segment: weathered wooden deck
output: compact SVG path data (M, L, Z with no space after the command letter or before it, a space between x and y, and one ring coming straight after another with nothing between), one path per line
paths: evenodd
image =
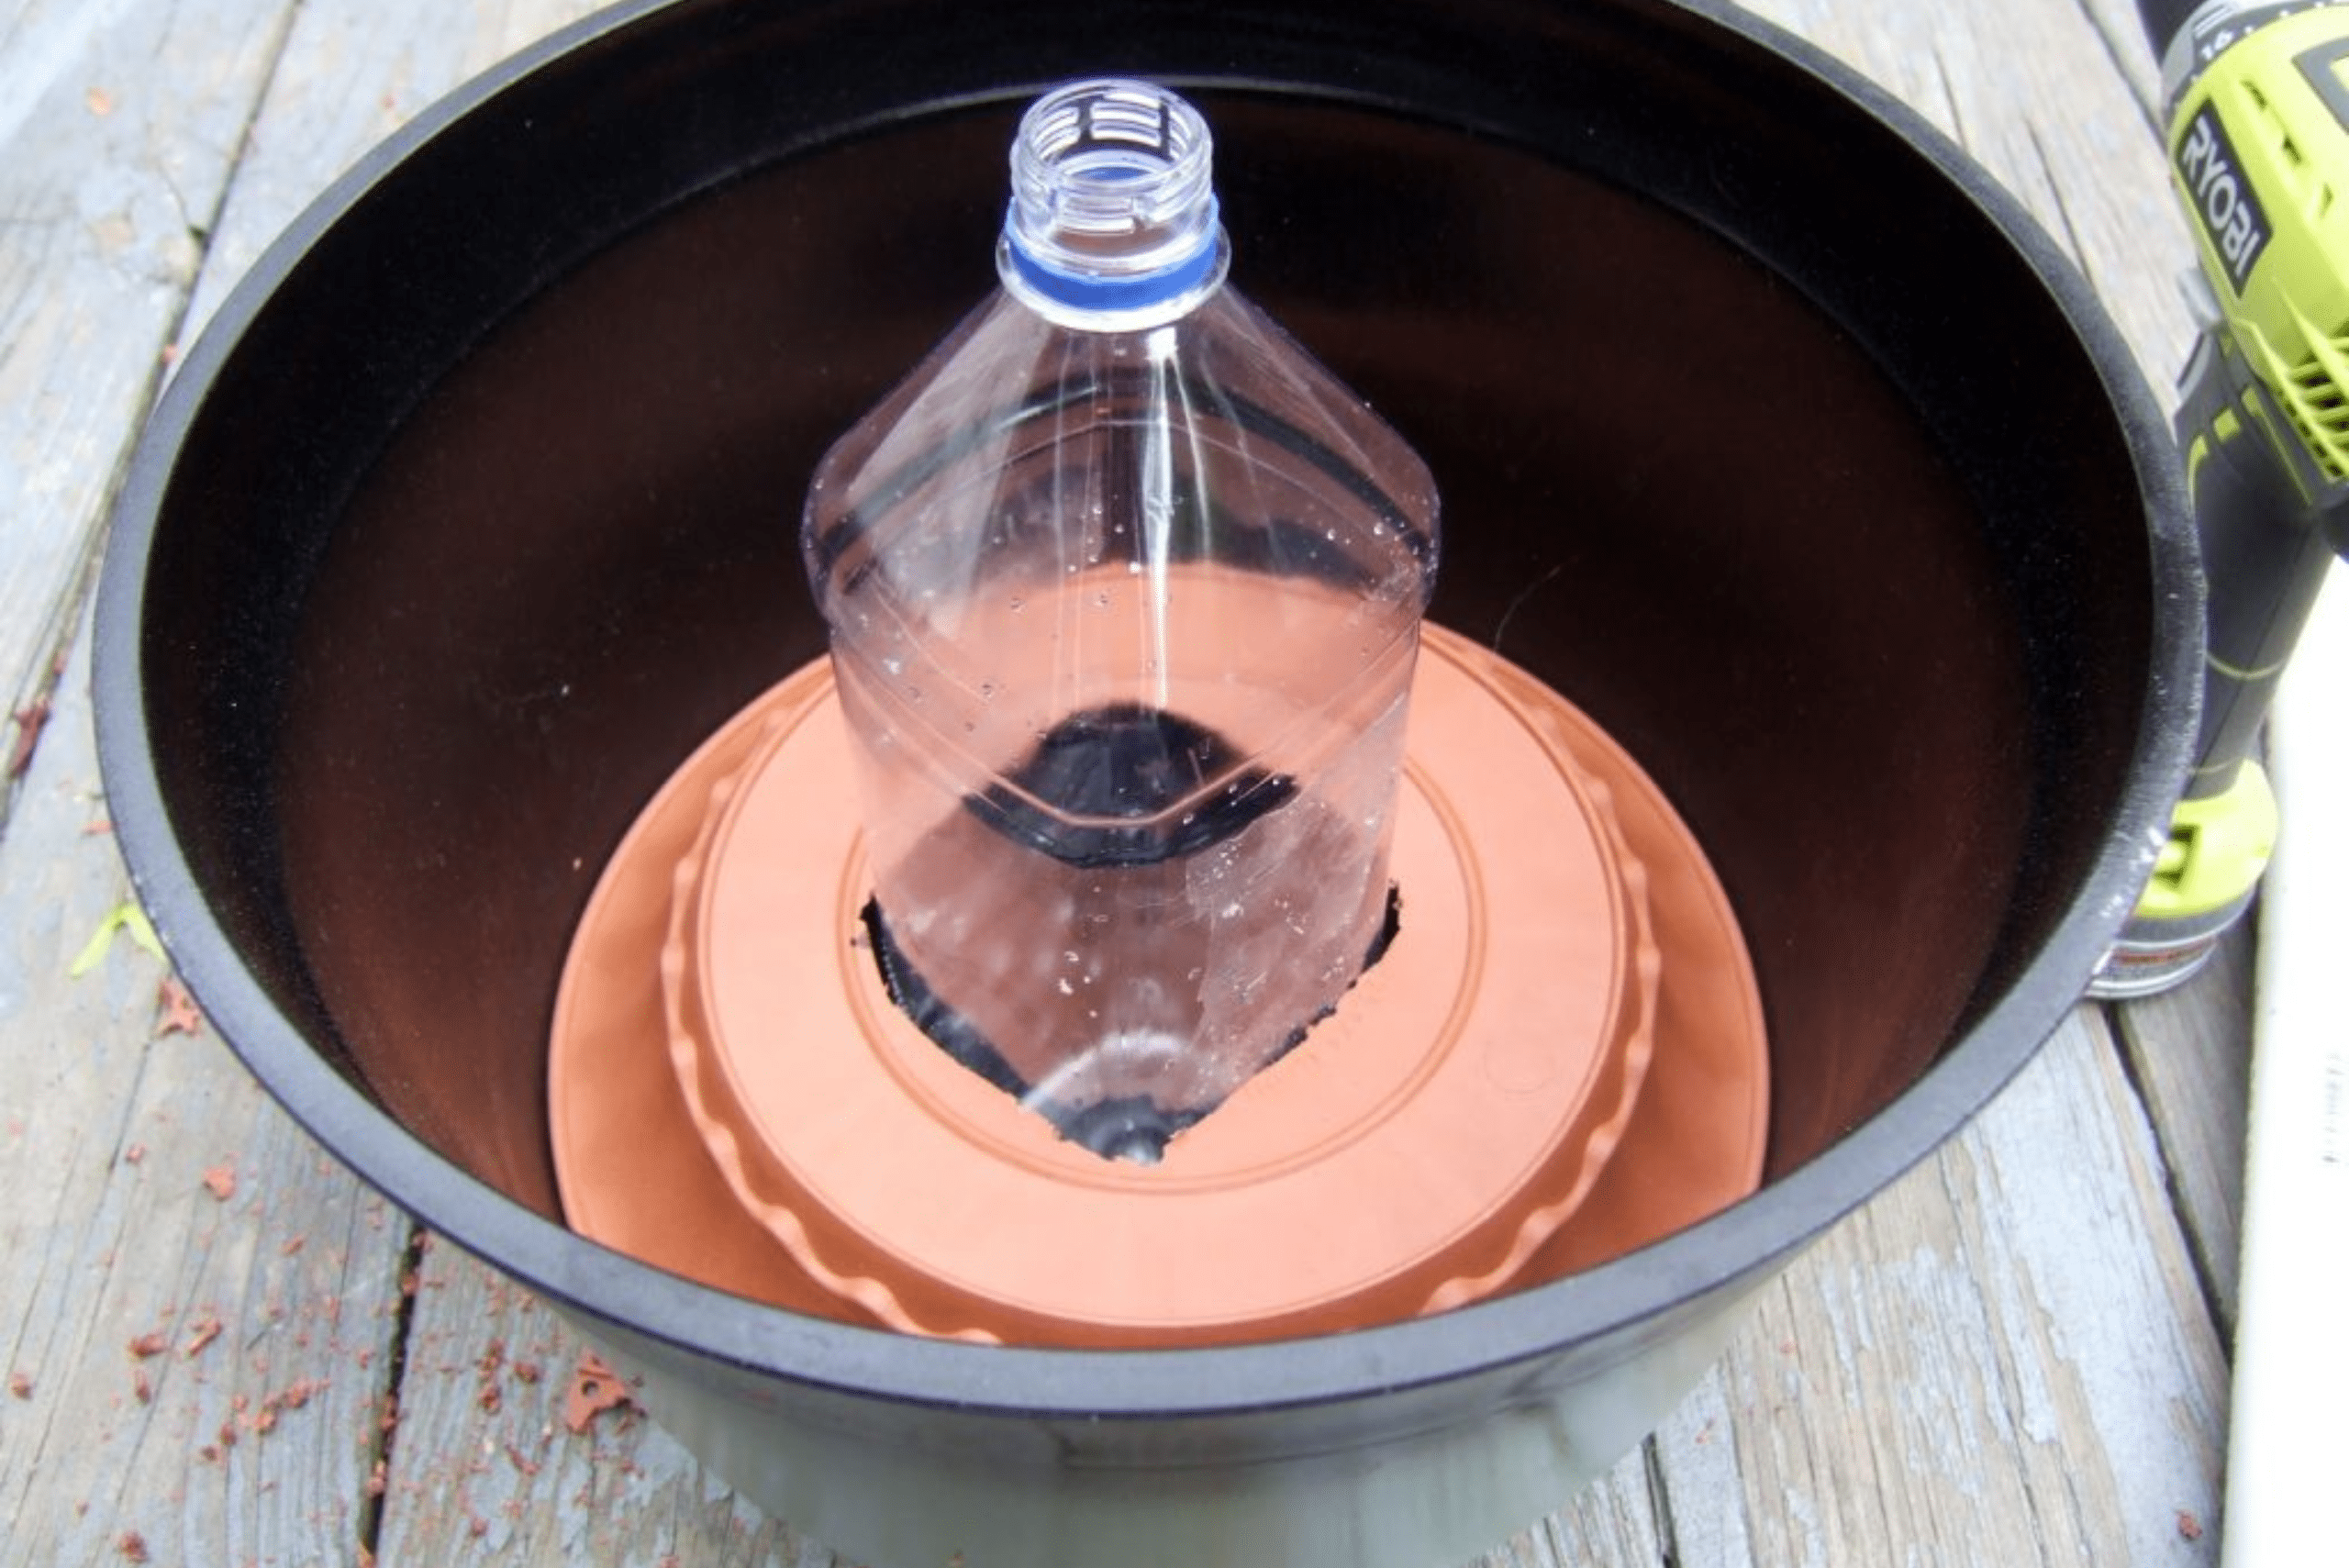
M0 1562L195 1564L832 1564L826 1550L738 1501L661 1432L623 1407L573 1427L565 1400L581 1346L529 1295L413 1227L289 1125L183 1001L129 913L89 733L87 604L95 543L136 428L174 357L269 238L342 165L445 89L592 7L579 0L0 0L0 692L8 697L0 888ZM2242 1153L2251 944L2246 934L2185 992L2143 1005L2079 1007L2034 1064L1962 1138L1830 1235L1764 1296L1728 1358L1648 1444L1600 1484L1479 1561L1490 1564L2137 1564L2216 1562ZM1853 62L1969 147L2077 258L2159 387L2167 388L2188 336L2174 280L2190 255L2164 185L2151 123L2153 72L2125 0L1762 0L1751 7Z

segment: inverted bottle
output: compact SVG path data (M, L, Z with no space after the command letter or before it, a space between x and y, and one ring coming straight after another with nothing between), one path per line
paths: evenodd
M1147 83L1088 81L1047 95L1025 117L1011 157L1012 199L996 261L1002 286L824 458L807 501L802 539L858 761L874 901L867 921L894 995L941 1045L1099 1153L1145 1161L1308 1034L1394 932L1387 862L1413 662L1437 560L1436 497L1425 466L1392 430L1229 284L1206 125L1191 105Z

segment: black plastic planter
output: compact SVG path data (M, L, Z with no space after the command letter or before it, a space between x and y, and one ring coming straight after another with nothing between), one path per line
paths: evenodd
M1419 1563L1468 1553L1555 1503L1669 1410L1733 1325L1732 1307L1805 1241L1939 1144L2025 1061L2078 995L2149 867L2190 736L2200 600L2165 428L2117 339L2063 260L1984 174L1873 89L1726 7L1644 0L1334 5L687 1L619 6L433 110L337 185L257 267L181 368L134 462L99 604L101 734L114 816L146 904L203 1006L257 1075L325 1144L406 1208L547 1294L648 1377L651 1412L754 1497L843 1548L891 1564ZM545 1039L559 964L596 873L644 799L703 734L822 643L792 551L801 489L820 450L986 287L1009 124L1041 84L1103 70L1161 76L1191 90L1214 120L1241 283L1412 438L1444 487L1448 551L1436 619L1499 649L1590 710L1651 769L1706 844L1744 921L1768 1010L1776 1105L1765 1188L1714 1219L1589 1273L1445 1316L1276 1345L1125 1353L1007 1350L916 1340L796 1317L686 1283L582 1240L559 1223L545 1128Z

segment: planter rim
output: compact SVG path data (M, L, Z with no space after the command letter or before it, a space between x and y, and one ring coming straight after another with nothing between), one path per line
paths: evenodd
M2110 836L2065 904L2048 941L1913 1084L1830 1147L1728 1210L1626 1256L1560 1280L1432 1317L1313 1338L1235 1346L1110 1351L981 1346L916 1338L794 1315L682 1279L591 1242L474 1178L378 1108L306 1040L271 1000L208 906L173 831L146 724L143 620L150 550L193 422L246 333L322 237L454 123L526 76L685 0L625 0L527 49L437 103L357 161L304 211L234 287L168 384L134 454L117 506L96 597L94 689L104 784L138 898L216 1029L286 1111L337 1158L431 1229L567 1307L627 1331L782 1380L877 1401L1040 1418L1170 1419L1336 1404L1502 1371L1601 1340L1631 1347L1669 1329L1680 1307L1760 1275L1933 1151L2022 1067L2076 1003L2152 870L2188 756L2200 658L2201 579L2170 431L2128 348L2075 268L2020 204L1965 152L1899 101L1808 43L1720 0L1634 0L1696 17L1777 56L1818 90L1847 99L1960 188L2052 295L2109 395L2145 507L2151 582L2151 654L2117 816L2147 830Z

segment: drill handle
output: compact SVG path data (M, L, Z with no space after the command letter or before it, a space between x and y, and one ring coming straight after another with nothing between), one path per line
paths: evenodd
M2243 762L2256 754L2260 733L2283 669L2310 613L2334 552L2333 539L2349 502L2311 503L2281 459L2267 422L2282 418L2217 328L2199 339L2185 373L2177 424L2209 588L2204 698L2196 766L2184 794L2188 800L2215 798L2233 786Z

